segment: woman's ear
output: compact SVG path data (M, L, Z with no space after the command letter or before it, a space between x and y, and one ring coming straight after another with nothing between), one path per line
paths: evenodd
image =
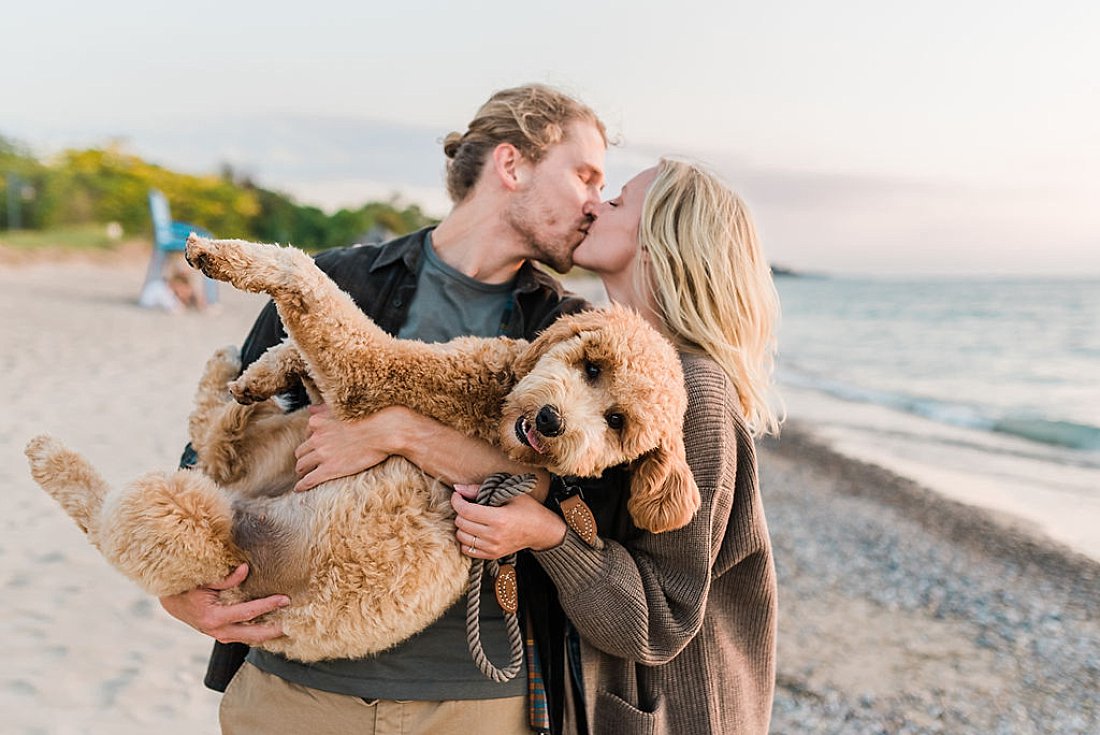
M628 502L628 510L636 526L647 531L658 533L681 528L689 523L700 506L700 495L693 475L687 463L682 441L663 444L636 460L632 466L630 498Z

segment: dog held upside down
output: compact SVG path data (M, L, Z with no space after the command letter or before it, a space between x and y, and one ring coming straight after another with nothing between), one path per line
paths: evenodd
M389 648L429 625L462 595L470 564L455 542L450 490L398 456L362 473L327 482L306 493L294 493L294 448L305 438L307 412L284 413L274 396L302 377L315 400L324 400L339 419L356 419L390 405L403 405L499 447L514 460L562 475L595 476L610 466L631 463L630 513L637 527L658 533L686 526L699 505L699 495L685 458L681 432L686 398L676 350L637 314L618 307L560 318L533 342L503 338L461 338L439 345L393 338L379 328L301 250L268 245L191 236L186 258L207 275L273 297L289 337L240 374L235 350L226 348L209 359L188 428L200 459L198 469L145 475L121 490L110 488L84 458L46 435L31 440L26 450L35 480L55 498L114 566L155 596L174 594L221 579L247 560L252 572L240 587L220 593L226 604L276 593L288 593L291 604L264 617L280 624L286 635L261 646L300 661L361 657Z

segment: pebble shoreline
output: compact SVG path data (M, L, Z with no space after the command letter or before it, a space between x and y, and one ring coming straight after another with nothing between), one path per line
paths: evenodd
M811 429L794 424L785 428L781 440L761 443L760 455L763 495L776 558L781 605L778 684L771 732L775 733L1098 733L1100 722L1100 564L981 511L950 501L886 470L841 456L813 439Z

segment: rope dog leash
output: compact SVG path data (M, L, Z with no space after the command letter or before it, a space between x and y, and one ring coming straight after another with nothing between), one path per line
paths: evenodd
M515 568L515 553L498 560L472 559L468 581L466 627L468 648L477 667L488 678L496 682L506 682L516 677L523 665L524 646L518 620L518 595ZM495 579L495 589L497 600L503 610L507 634L510 646L510 658L507 667L502 670L493 664L483 650L480 633L480 591L485 567ZM499 472L487 478L479 488L477 503L482 505L499 506L512 498L532 491L537 483L534 474L517 476Z

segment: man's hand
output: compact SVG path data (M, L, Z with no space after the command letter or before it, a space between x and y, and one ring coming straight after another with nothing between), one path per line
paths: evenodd
M253 624L248 622L259 616L289 604L289 597L282 595L274 595L233 605L223 605L218 600L218 592L235 587L242 583L248 574L248 564L242 564L223 581L175 595L160 598L161 604L169 614L203 633L212 637L223 643L238 642L254 645L282 636L283 632L278 624Z
M392 454L391 445L396 432L400 431L401 407L390 407L356 421L342 421L334 417L326 404L310 406L309 436L294 452L297 458L296 471L300 479L293 489L297 492L307 491L326 481L359 473L382 462Z

